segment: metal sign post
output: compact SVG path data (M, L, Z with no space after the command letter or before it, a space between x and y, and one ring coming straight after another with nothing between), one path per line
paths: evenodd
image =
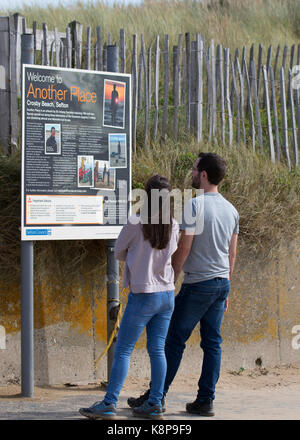
M109 341L116 322L119 303L119 264L114 256L115 240L107 240L107 316L107 344ZM109 45L107 48L107 72L119 72L119 67L118 63L119 55L119 49L117 45ZM116 337L108 350L107 359L107 380L109 380L111 369L112 367Z
M21 394L25 397L33 397L34 391L34 337L33 314L33 286L34 282L33 265L33 241L22 241L21 242ZM34 60L34 38L32 34L23 34L21 37L21 64L33 64Z

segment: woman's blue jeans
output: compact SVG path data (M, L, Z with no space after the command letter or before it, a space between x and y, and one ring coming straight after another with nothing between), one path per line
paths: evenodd
M164 291L166 292L142 293L135 294L131 292L128 297L128 302L121 322L114 353L114 358L109 382L104 400L108 403L117 403L118 397L128 373L130 357L136 343L144 328L146 327L147 335L147 349L150 357L151 369L151 386L149 398L149 402L156 404L160 404L163 396L163 391L166 372L165 342L171 317L174 307L174 291Z

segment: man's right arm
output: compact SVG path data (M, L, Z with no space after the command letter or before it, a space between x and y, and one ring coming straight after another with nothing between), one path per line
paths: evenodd
M233 234L230 242L229 249L229 261L230 269L229 280L231 280L234 268L236 258L237 242L238 238L238 234Z

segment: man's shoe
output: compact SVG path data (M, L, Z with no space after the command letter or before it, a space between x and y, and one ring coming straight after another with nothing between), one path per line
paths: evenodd
M194 402L186 404L186 410L188 413L197 414L203 416L214 416L213 404L213 400L212 399L208 399L202 402L196 399Z
M127 402L130 408L135 408L140 406L149 399L150 391L150 389L148 389L144 394L137 398L132 397L128 398ZM166 411L165 404L165 393L161 401L162 412L164 412Z
M147 418L157 420L162 420L163 418L163 414L161 405L150 404L149 401L145 401L141 406L133 408L133 415L137 417Z
M96 401L91 407L87 408L80 408L79 411L80 414L91 419L98 419L98 418L110 420L115 418L116 416L116 405L112 404L107 404L103 401Z

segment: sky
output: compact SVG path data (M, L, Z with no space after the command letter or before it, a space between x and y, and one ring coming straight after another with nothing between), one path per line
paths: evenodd
M37 0L0 0L0 10L4 10L8 9L14 12L16 12L17 7L18 8L22 9L22 5L26 5L29 6L33 4L38 4L40 7L42 3L46 8L49 4L53 6L61 4L68 4L72 3L72 0L45 0L41 1ZM141 3L141 0L105 0L105 3L112 4L117 3L132 4L136 4ZM83 3L92 3L93 1L97 2L97 0L79 0Z

